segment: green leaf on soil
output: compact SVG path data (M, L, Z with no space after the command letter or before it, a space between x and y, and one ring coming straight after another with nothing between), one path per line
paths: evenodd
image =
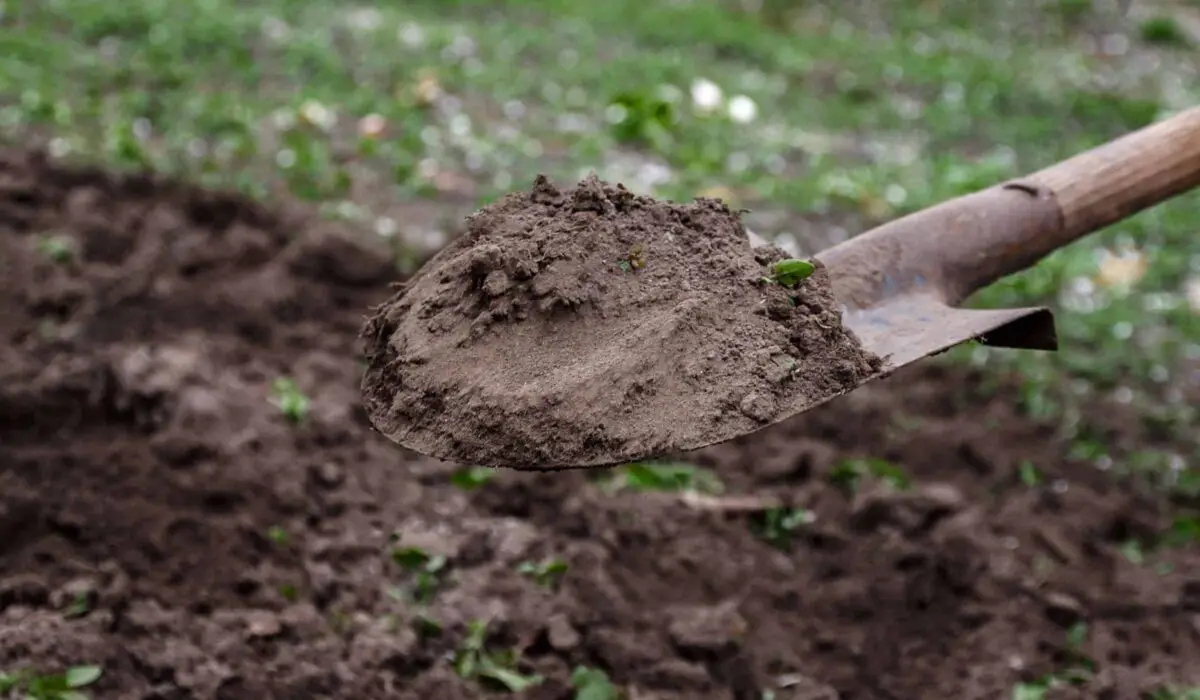
M295 425L301 423L307 415L310 407L310 400L299 388L297 384L293 379L286 377L279 377L272 384L272 403L279 408L286 418Z
M544 682L544 678L536 674L523 674L515 670L501 666L495 663L487 655L480 658L481 664L478 675L484 677L489 678L503 685L511 692L518 693L539 685Z
M73 239L64 235L43 235L38 237L36 246L39 252L52 262L62 264L72 261L75 256L75 245Z
M467 491L477 489L492 480L496 474L494 470L484 467L467 467L457 470L451 475L450 480L453 485L462 490Z
M65 680L68 687L73 688L78 688L85 687L93 683L99 679L103 672L99 666L79 666L68 669Z
M571 684L575 690L574 700L620 700L623 696L621 690L611 682L604 671L583 666L576 666L572 672L571 677Z
M468 623L466 635L460 648L455 655L453 666L457 674L465 680L484 678L500 684L511 692L521 692L541 684L545 680L542 676L535 674L525 674L516 669L516 655L512 652L489 653L485 649L487 630L487 622L476 620Z
M786 550L791 547L794 532L813 521L814 517L812 512L802 508L770 508L762 513L761 522L757 527L758 534L766 541L775 547Z
M1023 460L1019 466L1019 472L1022 483L1031 488L1034 488L1042 484L1044 478L1041 472L1029 460Z
M635 492L650 491L681 492L692 491L716 495L723 492L724 488L719 478L711 471L690 464L645 462L628 464L617 469L608 486L611 491L615 491L628 489Z
M430 555L418 547L406 547L404 548L397 548L392 551L392 558L394 562L406 570L415 571L425 566L431 559Z
M1120 549L1125 558L1134 565L1142 565L1145 561L1145 554L1141 542L1135 539L1130 539L1121 544Z
M776 282L783 286L791 288L796 286L800 282L812 275L815 270L815 265L809 261L798 259L784 259L773 264L773 277Z
M1178 547L1200 542L1200 516L1179 515L1174 518L1170 527L1164 538L1166 544Z
M518 572L535 580L540 585L548 587L554 585L568 569L566 562L560 559L548 559L540 562L526 561L520 563L517 567Z
M267 536L275 544L282 547L287 545L289 541L289 536L287 531L282 526L275 525L268 528Z
M17 674L7 673L0 673L0 693L5 693L10 691L17 687L21 683L21 678Z
M857 490L864 478L872 478L878 480L889 488L896 490L907 490L911 484L910 478L900 467L882 459L874 458L865 459L846 459L836 464L830 472L828 477L830 482L853 492Z
M1019 683L1013 687L1013 691L1011 696L1011 700L1044 700L1053 684L1052 678L1032 683Z

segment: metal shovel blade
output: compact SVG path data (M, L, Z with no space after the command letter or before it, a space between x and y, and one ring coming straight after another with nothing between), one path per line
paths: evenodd
M905 295L868 309L847 311L843 322L853 330L868 350L886 359L886 368L890 371L929 356L936 355L964 342L977 341L986 345L1018 349L1057 350L1057 340L1052 313L1045 307L977 310L956 308L929 296Z
M850 294L838 295L843 305L843 323L853 331L867 350L885 359L884 370L876 378L924 358L942 353L960 344L973 341L994 347L1055 351L1058 347L1053 315L1047 307L1034 307L1003 309L964 309L946 303L944 293L928 284L920 284L921 275L910 275L908 284L888 283L898 277L881 277L872 302L863 306L856 305ZM832 280L844 280L854 272L842 269L835 253L827 263ZM768 241L751 232L749 236L752 247L768 245ZM835 291L842 287L835 282Z

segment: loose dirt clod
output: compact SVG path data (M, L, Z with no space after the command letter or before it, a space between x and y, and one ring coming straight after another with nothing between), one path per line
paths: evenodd
M752 251L739 217L718 200L702 198L686 204L659 202L591 176L564 192L539 175L531 191L512 194L468 218L468 232L435 257L374 314L364 329L371 357L363 388L368 409L378 429L405 445L444 459L525 469L608 464L707 445L768 424L789 407L804 406L850 389L880 369L881 359L866 352L842 322L823 266L793 287L771 280L772 264L788 256L776 247Z

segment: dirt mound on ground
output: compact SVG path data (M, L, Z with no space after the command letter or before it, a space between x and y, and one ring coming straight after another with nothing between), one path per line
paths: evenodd
M903 372L764 432L683 457L717 474L725 490L708 501L601 487L593 473L469 472L398 449L371 429L360 406L355 341L367 308L386 299L393 266L386 256L334 230L220 195L147 179L65 170L9 153L0 157L0 669L53 673L75 664L98 664L105 673L87 692L97 699L471 699L495 690L482 676L460 677L447 657L466 646L474 621L488 620L483 653L520 652L515 671L544 681L516 696L539 700L572 700L571 671L581 666L602 670L634 700L822 699L1007 698L1015 683L1085 672L1079 688L1064 684L1060 697L1125 698L1166 685L1200 682L1200 559L1194 549L1155 552L1149 545L1170 519L1166 506L1069 459L1052 431L1013 414L1013 395L981 396L975 375L927 367ZM848 458L887 460L912 483L897 489L898 475ZM275 393L278 378L289 377L308 402ZM1143 542L1142 565L1120 553ZM1026 462L1042 475L1029 486Z
M372 344L370 369L364 383L367 408L381 431L407 446L438 457L486 465L529 469L617 463L707 445L769 423L782 411L842 393L878 371L882 360L864 351L849 329L844 328L823 267L803 281L770 282L774 264L787 256L776 248L752 252L738 215L711 198L684 204L654 201L592 177L563 192L539 176L531 191L510 195L470 217L466 233L434 258L372 318L364 333Z

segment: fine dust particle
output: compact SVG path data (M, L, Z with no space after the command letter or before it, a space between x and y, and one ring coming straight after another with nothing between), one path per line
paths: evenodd
M530 191L511 194L468 217L466 233L440 252L373 313L364 328L369 364L363 383L364 399L375 426L404 446L451 461L527 469L610 464L704 446L749 431L809 404L851 389L882 366L842 324L823 265L793 290L761 281L772 263L787 256L775 247L751 250L740 218L717 199L700 198L682 205L636 195L591 176L566 191L539 175Z

